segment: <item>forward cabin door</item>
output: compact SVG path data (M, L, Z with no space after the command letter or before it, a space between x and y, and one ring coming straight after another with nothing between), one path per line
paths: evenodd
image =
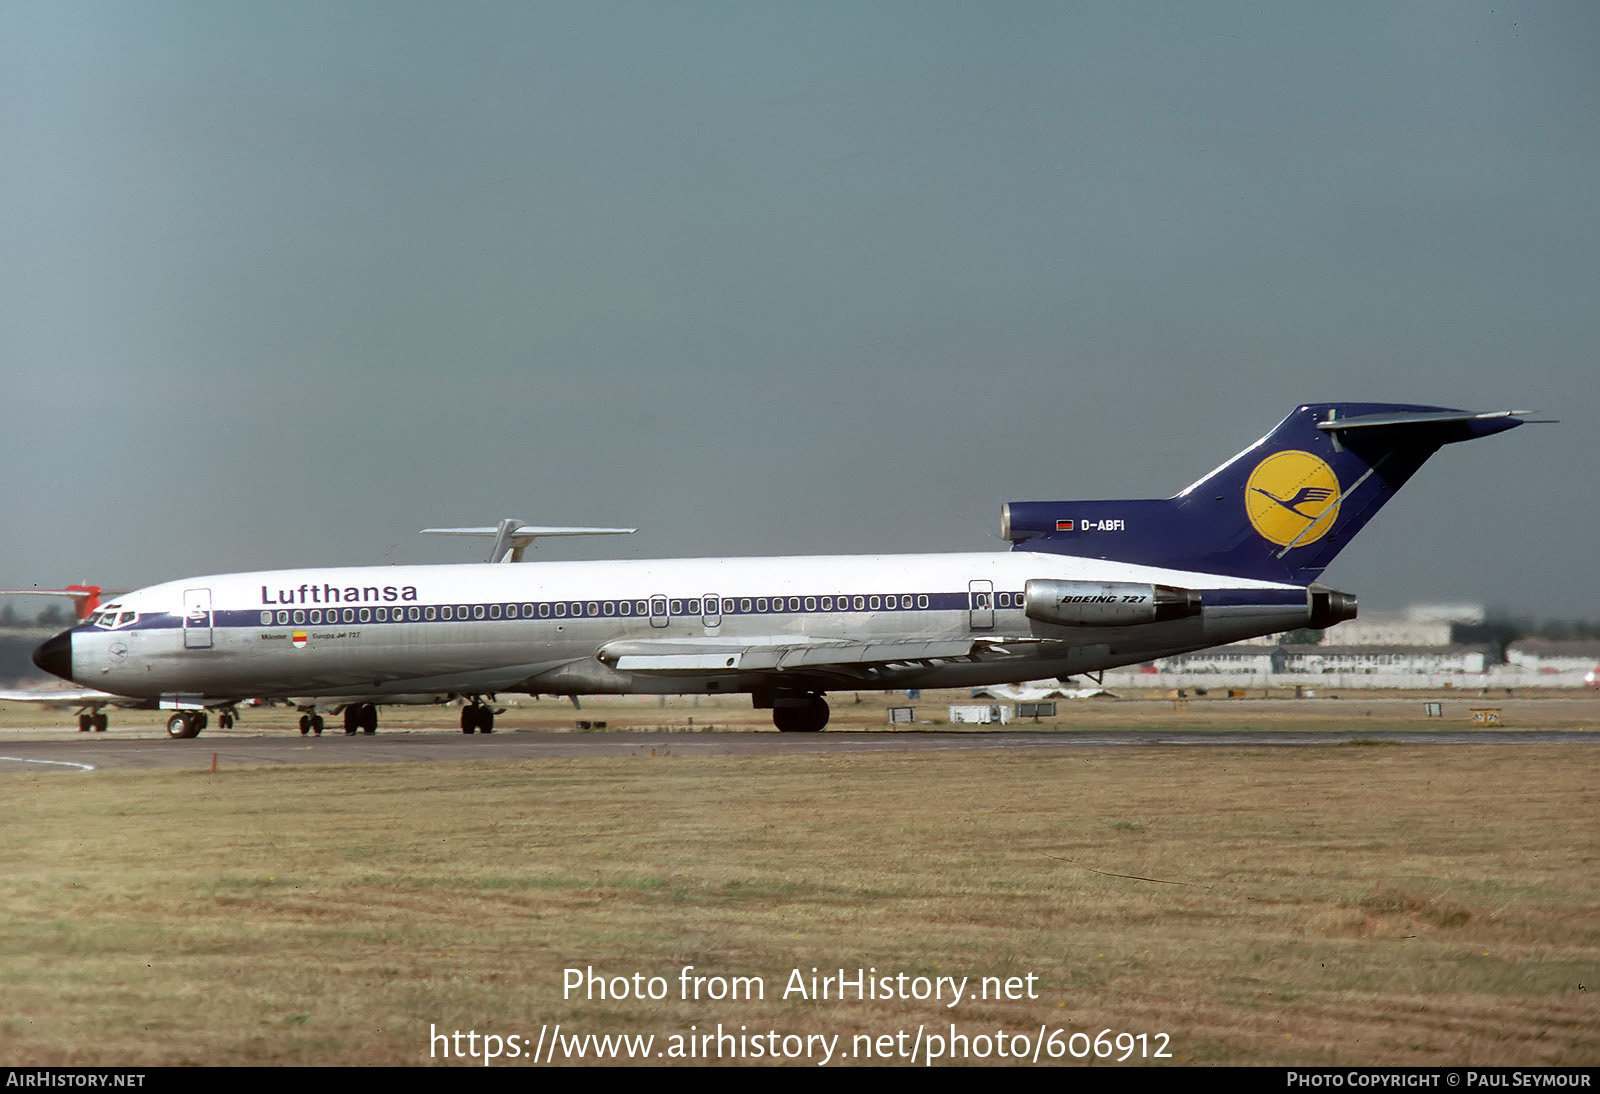
M213 642L212 626L213 620L211 590L203 588L184 590L184 618L183 623L184 649L211 649Z

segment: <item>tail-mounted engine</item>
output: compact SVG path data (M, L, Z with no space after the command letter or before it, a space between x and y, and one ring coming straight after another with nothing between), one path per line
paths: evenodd
M1025 583L1025 616L1036 621L1065 626L1125 626L1164 621L1198 615L1201 611L1201 595L1193 590L1155 584L1034 579Z

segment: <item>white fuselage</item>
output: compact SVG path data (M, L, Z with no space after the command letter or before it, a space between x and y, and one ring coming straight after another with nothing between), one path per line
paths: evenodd
M303 569L205 576L153 586L125 595L71 635L71 677L81 683L125 695L201 702L266 697L443 690L461 694L525 691L545 694L743 692L762 687L935 687L998 683L1095 670L1304 625L1303 587L1049 554L995 553L556 562ZM1069 627L1039 622L1024 615L1025 584L1033 579L1154 583L1210 593L1203 611L1190 618L1128 626ZM803 670L745 670L734 656L720 663L608 656L607 649L706 652L768 647L833 648L843 643L948 643L993 639L993 656L917 656L847 671L822 663Z

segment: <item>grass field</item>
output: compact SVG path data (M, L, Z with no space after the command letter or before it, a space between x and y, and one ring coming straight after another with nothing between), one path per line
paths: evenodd
M1064 752L612 759L0 776L7 912L0 933L0 1064L398 1064L443 1062L430 1031L537 1039L558 1021L564 1034L655 1034L652 1060L690 1030L839 1036L833 1061L847 1063L857 1036L964 1033L972 1055L996 1062L994 1034L1164 1034L1172 1063L1494 1065L1600 1063L1600 891L1594 746L1330 746L1292 749L1141 749ZM1033 978L1037 998L941 1001L782 998L794 970L819 976L872 968L880 975ZM662 1000L564 998L564 969L591 969L606 977L662 977ZM760 978L764 999L680 999L683 966L705 976Z

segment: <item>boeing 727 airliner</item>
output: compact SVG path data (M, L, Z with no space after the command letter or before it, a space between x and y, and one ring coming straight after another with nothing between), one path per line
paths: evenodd
M749 693L783 731L816 731L828 722L828 690L968 687L1091 672L1299 627L1325 628L1356 615L1356 598L1318 583L1334 556L1439 447L1520 426L1526 411L1480 413L1416 405L1325 403L1299 406L1270 433L1171 499L1008 503L1001 525L1010 552L908 555L503 563L290 570L195 577L127 593L39 647L33 658L42 669L81 684L178 708L167 727L174 738L199 734L208 708L226 710L240 698L438 692L472 698L461 728L489 731L493 718L478 697L495 694Z

